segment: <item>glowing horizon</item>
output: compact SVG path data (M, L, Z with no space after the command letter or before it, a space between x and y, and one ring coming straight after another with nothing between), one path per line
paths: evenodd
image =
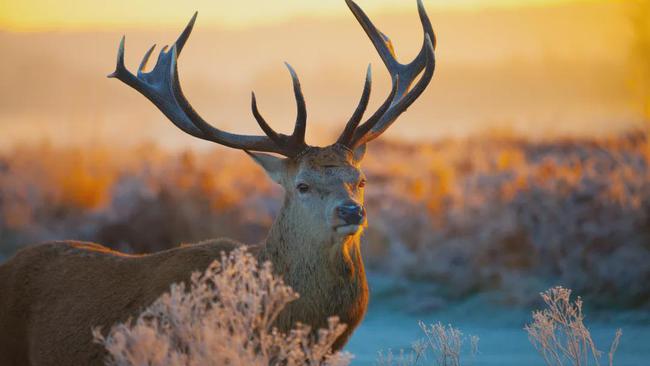
M229 0L194 0L186 2L171 0L133 2L128 0L98 1L68 0L57 2L41 0L23 0L0 2L0 30L17 31L90 30L111 30L120 27L164 27L185 22L195 10L199 11L203 23L228 28L244 28L283 22L296 17L335 17L344 14L348 11L343 0L283 0L279 1L257 0L249 0L243 5L241 1ZM584 2L590 0L424 0L427 9L462 9L471 10L494 7L546 6L567 3ZM414 10L415 1L384 0L357 0L366 11L375 13L400 12Z

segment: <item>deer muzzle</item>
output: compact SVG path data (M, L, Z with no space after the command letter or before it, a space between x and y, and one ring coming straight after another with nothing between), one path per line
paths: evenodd
M337 216L347 225L361 225L365 218L366 213L364 207L354 202L347 202L337 207L336 212Z

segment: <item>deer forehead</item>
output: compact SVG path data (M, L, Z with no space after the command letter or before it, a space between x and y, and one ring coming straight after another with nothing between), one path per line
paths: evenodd
M298 181L307 182L313 184L319 184L324 186L335 187L342 184L352 184L358 182L362 176L362 172L357 168L349 165L347 166L330 166L313 168L315 167L304 167L298 170L295 180Z
M351 153L347 150L334 147L329 147L325 148L314 148L309 153L305 154L298 164L296 172L296 179L308 181L315 183L331 184L356 182L361 178L362 174L357 164L353 161Z

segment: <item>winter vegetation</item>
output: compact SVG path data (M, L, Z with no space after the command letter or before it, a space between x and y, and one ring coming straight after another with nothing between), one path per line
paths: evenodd
M387 273L427 287L418 287L418 302L430 301L442 306L478 293L492 293L504 305L534 305L539 292L557 283L573 289L594 306L625 308L648 308L650 295L650 247L650 171L647 135L640 131L610 138L531 141L503 133L460 140L449 140L428 144L376 143L363 167L368 177L367 202L370 225L363 239L364 258L370 270ZM91 148L54 148L46 144L35 147L20 147L0 154L0 261L22 246L50 239L72 238L99 242L120 250L138 253L151 252L222 235L250 243L261 241L279 207L280 192L244 154L221 149L205 152L171 152L150 144L127 150L98 146Z
M575 301L571 301L572 290L560 287L554 287L541 294L547 308L533 313L533 322L525 327L531 341L542 356L547 366L560 366L567 365L578 366L599 365L602 354L597 348L592 338L589 329L584 325L583 304L579 296ZM622 333L621 329L617 329L607 357L610 366L614 366L614 355L618 347Z
M274 273L270 263L259 264L245 249L240 248L216 261L203 273L195 272L187 286L183 283L171 285L171 289L141 313L136 320L113 326L105 335L100 328L93 329L95 341L103 345L108 353L106 365L116 366L265 365L302 365L345 366L350 364L353 354L331 351L332 345L346 327L335 318L330 319L329 328L313 332L307 326L299 324L288 334L281 334L273 325L278 315L286 305L299 296ZM571 290L557 286L541 294L546 307L532 313L533 322L524 327L531 342L539 352L547 366L578 366L599 365L603 355L597 348L584 321L582 299L571 300ZM376 366L462 366L461 355L468 354L472 360L477 356L479 337L472 335L466 338L458 328L438 322L430 325L418 322L425 337L414 342L409 350L401 350L397 353L379 351ZM623 332L618 329L607 354L608 365L611 366Z
M107 336L102 335L100 328L93 331L96 341L104 345L109 354L107 365L122 366L149 365L153 366L282 365L291 366L306 365L341 366L349 364L350 355L343 353L331 354L332 345L346 327L335 318L330 319L329 328L320 330L317 337L312 336L309 327L299 324L288 334L282 334L272 326L284 306L300 296L273 274L270 263L258 264L254 257L242 249L238 249L216 261L203 273L195 272L188 287L181 283L172 285L170 292L162 296L142 313L135 321L113 327Z
M463 350L463 344L469 342L469 354L474 357L478 352L478 348L479 336L470 335L467 340L462 332L451 325L444 325L439 322L429 325L427 325L420 320L419 325L425 336L424 338L413 342L410 350L406 351L402 349L398 354L394 354L390 349L385 353L379 350L376 366L414 366L424 364L430 364L436 366L461 366L461 353Z
M539 353L546 366L577 366L600 365L605 357L607 366L615 366L614 357L620 343L623 332L617 329L608 351L605 355L597 348L590 331L584 322L583 303L580 297L574 300L571 299L572 290L557 286L540 293L546 307L532 312L533 321L524 327L532 344ZM412 366L421 365L444 366L457 366L471 364L478 354L478 336L465 337L460 330L450 325L446 326L439 322L428 326L420 321L420 326L425 335L423 339L413 342L410 350L401 350L396 354L390 350L386 353L379 351L376 366ZM469 349L464 353L470 356L470 362L461 362L462 346L469 341Z

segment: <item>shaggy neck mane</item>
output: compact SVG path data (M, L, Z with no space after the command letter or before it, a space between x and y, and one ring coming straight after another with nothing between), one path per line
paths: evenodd
M334 236L326 237L311 234L288 216L285 210L280 210L280 214L273 224L270 230L260 254L260 261L270 260L278 273L283 273L287 278L292 278L294 283L289 284L297 291L303 290L300 295L307 295L304 291L316 282L325 285L330 281L358 282L357 280L365 280L365 275L360 248L360 235L356 235L345 238L335 239Z
M313 329L328 328L327 318L337 316L342 323L349 326L334 345L334 349L340 349L346 343L355 327L359 324L365 313L368 301L368 288L360 248L360 234L341 239L334 239L335 235L319 236L304 229L283 209L271 228L265 244L261 249L258 256L260 261L271 261L276 272L282 275L286 283L301 295L298 299L287 306L286 312L281 313L276 323L280 328L289 329L296 322L312 325Z

